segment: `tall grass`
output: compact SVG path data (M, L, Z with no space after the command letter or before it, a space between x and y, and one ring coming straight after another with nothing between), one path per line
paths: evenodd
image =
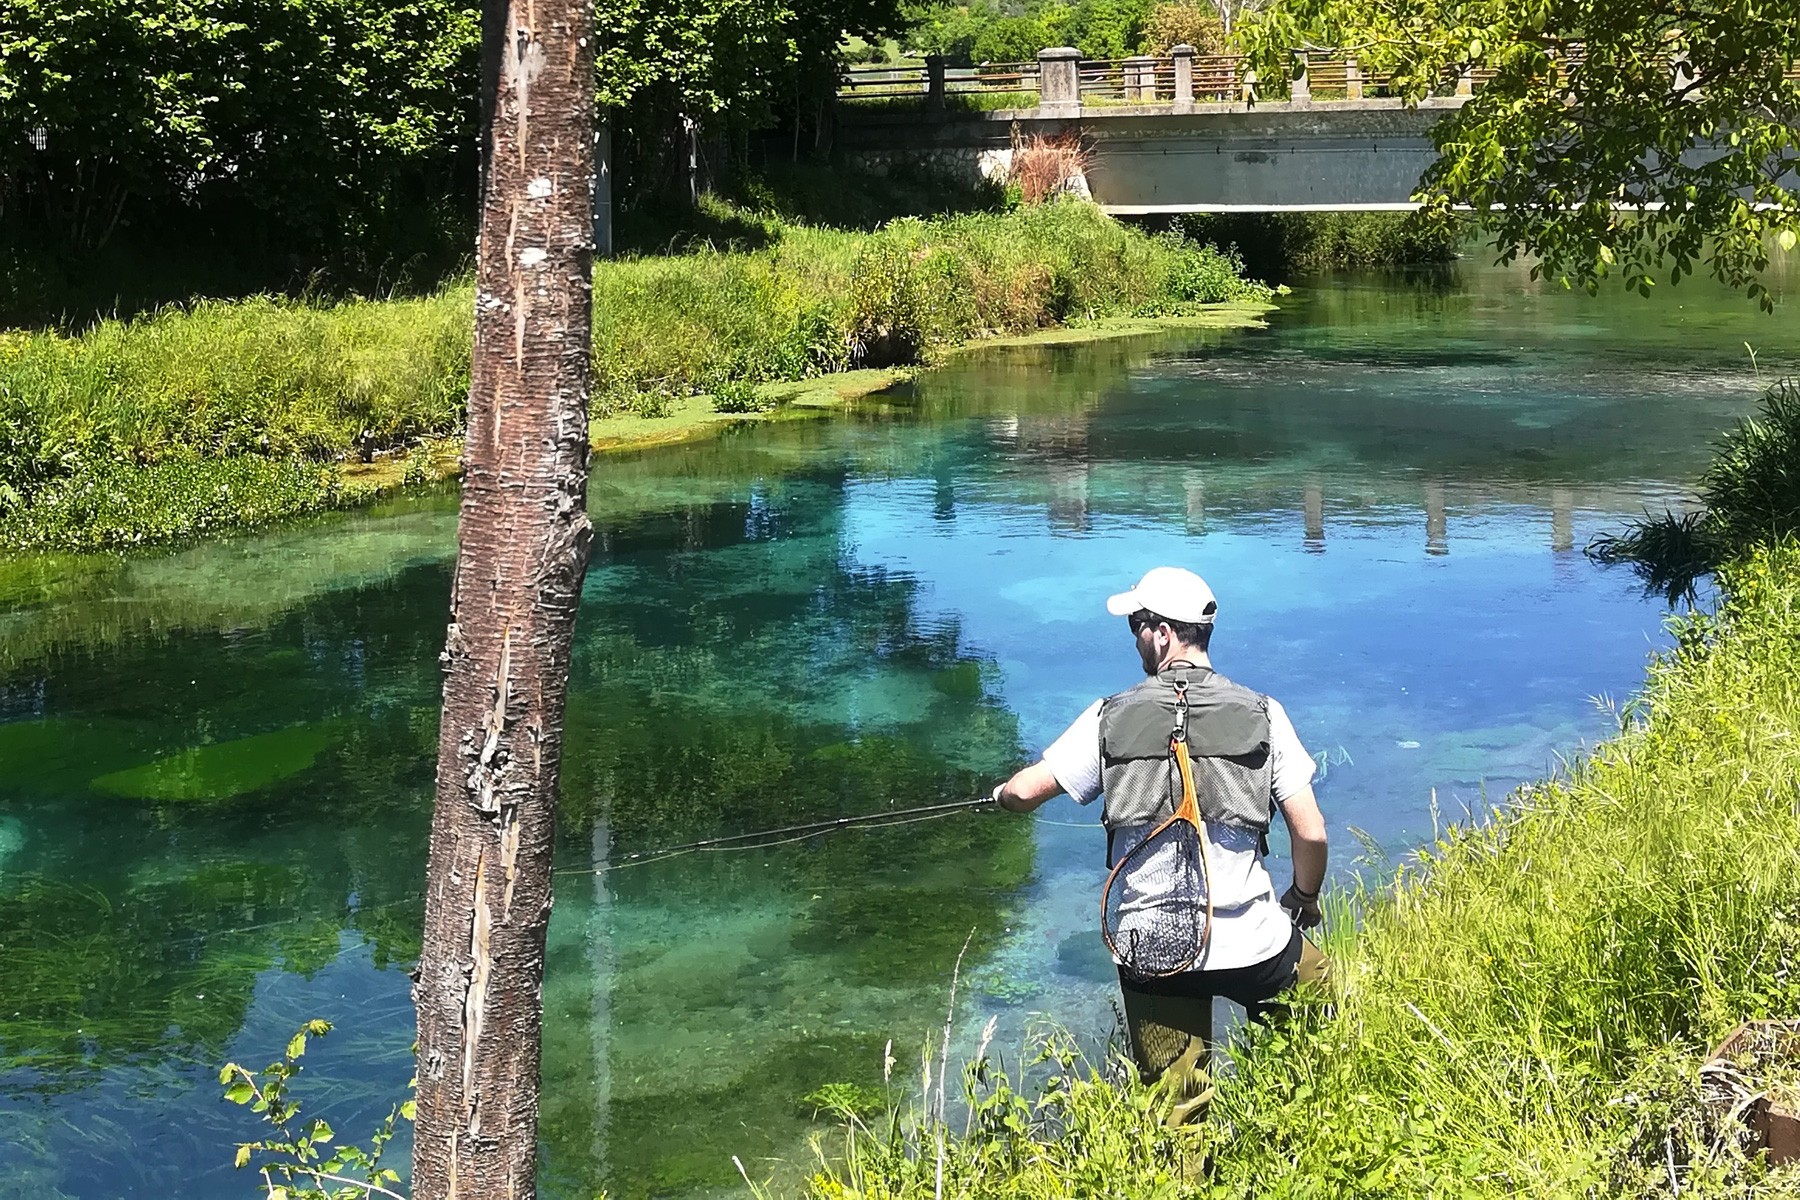
M1024 332L1080 318L1177 313L1205 303L1268 298L1268 290L1245 281L1234 258L1172 235L1150 236L1111 219L1089 203L1063 202L1006 213L975 213L935 220L901 219L870 235L802 227L781 227L771 246L747 252L702 252L608 264L596 273L596 392L602 409L625 407L632 393L653 388L703 392L720 379L783 380L853 367L915 362L948 345L986 335Z
M107 321L72 339L48 333L0 334L0 547L91 548L177 539L230 523L251 523L355 499L332 466L458 432L468 384L472 290L466 282L417 300L357 301L321 306L269 299L199 305L125 322ZM1205 303L1267 297L1268 291L1243 280L1235 259L1172 235L1150 236L1108 218L1090 204L1060 203L1023 211L895 221L872 234L810 228L765 217L739 217L764 245L603 263L595 271L595 414L666 407L663 396L714 391L725 384L791 380L845 368L919 362L953 342L1103 315L1174 313ZM315 464L323 471L272 471L270 463Z
M1141 1134L1137 1143L1085 1135L1133 1186L1110 1194L1296 1197L1800 1195L1800 1166L1773 1171L1745 1154L1719 1106L1711 1105L1697 1069L1706 1047L1742 1018L1800 1015L1800 806L1800 548L1791 542L1757 550L1723 573L1724 599L1715 615L1682 619L1677 650L1655 665L1631 724L1561 778L1526 790L1491 820L1448 830L1360 908L1360 929L1338 929L1335 984L1286 1025L1249 1037L1178 1168L1167 1141L1132 1103L1108 1098L1077 1118L1007 1105L1019 1119L977 1129L949 1156L948 1196L1042 1197L1084 1194L1062 1132L1089 1121ZM866 1134L814 1182L815 1196L918 1197L934 1194L933 1175ZM1050 1089L1066 1106L1075 1072Z

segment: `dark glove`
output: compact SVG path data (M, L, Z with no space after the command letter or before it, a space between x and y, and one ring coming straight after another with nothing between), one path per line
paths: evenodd
M1309 894L1298 889L1297 885L1292 885L1281 897L1279 902L1282 908L1286 910L1297 927L1302 930L1309 930L1318 926L1322 919L1317 892Z

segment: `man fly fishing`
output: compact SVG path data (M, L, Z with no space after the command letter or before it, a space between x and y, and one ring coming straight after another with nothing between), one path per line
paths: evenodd
M1300 931L1316 926L1327 855L1326 829L1311 786L1315 766L1280 704L1214 673L1208 653L1218 604L1204 579L1180 567L1157 567L1132 589L1108 598L1108 612L1127 619L1146 678L1134 686L1090 705L1041 757L993 790L1001 808L1024 814L1063 792L1085 805L1102 796L1110 872L1102 898L1102 931L1117 963L1132 1054L1145 1081L1163 1081L1174 1101L1167 1123L1182 1125L1203 1115L1211 1096L1207 1059L1215 995L1240 1003L1253 1021L1267 1017L1280 994L1299 981L1322 978L1328 961ZM1277 809L1289 827L1294 879L1279 901L1264 862L1268 824Z

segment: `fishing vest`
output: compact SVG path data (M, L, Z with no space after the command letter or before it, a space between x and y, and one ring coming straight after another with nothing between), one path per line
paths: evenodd
M1198 809L1205 820L1265 835L1272 816L1270 733L1267 697L1233 683L1207 668L1177 664L1104 701L1099 718L1104 801L1102 819L1110 839L1122 828L1161 822L1172 815L1183 791L1170 745L1180 712L1177 684L1185 684L1185 733L1191 759Z

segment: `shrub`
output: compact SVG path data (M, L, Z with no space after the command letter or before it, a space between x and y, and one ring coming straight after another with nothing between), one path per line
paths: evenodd
M761 395L755 385L745 380L724 379L713 384L711 389L713 409L722 413L751 413L765 411L775 405Z

